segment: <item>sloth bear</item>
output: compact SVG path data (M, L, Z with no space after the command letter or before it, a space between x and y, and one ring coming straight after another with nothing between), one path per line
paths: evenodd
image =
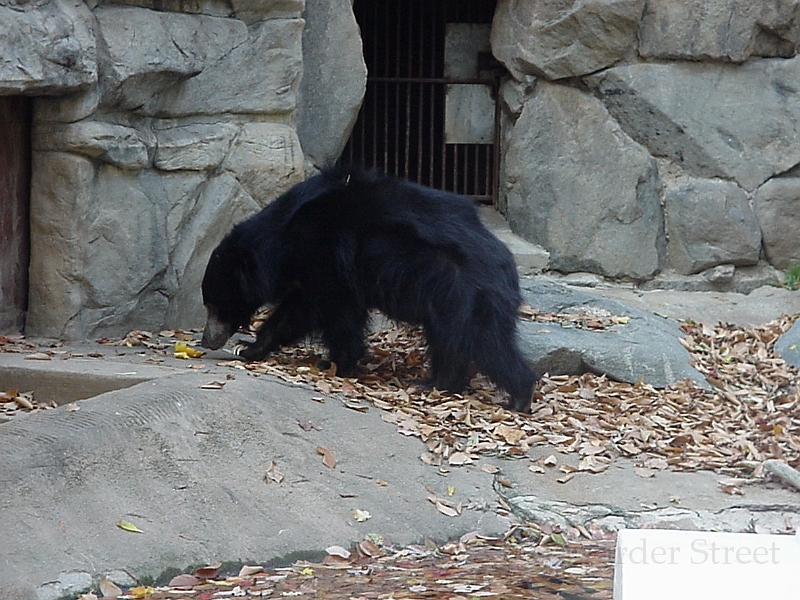
M529 411L533 387L538 377L522 357L516 338L516 324L521 298L515 262L509 250L483 226L473 203L467 198L374 173L347 169L329 169L293 187L257 214L233 228L211 255L202 284L203 301L209 314L201 345L217 350L265 304L275 308L257 332L255 341L242 346L238 355L247 360L261 360L274 351L311 334L319 334L341 376L351 376L365 352L365 338L370 309L378 309L394 320L422 326L427 340L432 370L430 385L457 393L467 385L471 363L511 395L510 408L522 412Z

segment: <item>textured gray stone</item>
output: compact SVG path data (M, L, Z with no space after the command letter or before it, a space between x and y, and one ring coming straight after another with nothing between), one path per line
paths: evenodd
M308 0L304 14L306 22L302 37L304 75L299 91L296 118L297 131L304 153L318 167L332 164L342 152L358 115L365 92L367 72L363 57L360 31L353 14L351 0Z
M248 195L236 179L229 174L223 173L203 185L196 199L181 206L181 218L171 229L168 235L171 250L167 269L164 279L164 288L169 290L169 305L163 314L163 326L183 328L199 327L205 322L206 314L200 291L205 268L212 251L234 225L260 210L259 204Z
M33 133L33 150L59 151L74 152L109 163L124 169L140 169L149 165L149 152L155 145L155 138L149 131L97 121L81 121L83 122L64 124L38 123Z
M102 42L101 48L100 79L103 91L102 105L124 110L134 110L150 113L155 96L172 85L198 75L206 68L213 70L225 58L247 45L248 34L247 27L237 20L154 11L136 7L112 6L100 6L94 11L98 25L98 35Z
M794 366L800 369L800 321L796 321L792 327L777 340L774 347L776 352L780 354L783 359L789 364Z
M581 76L615 64L631 52L636 46L636 34L644 0L568 0L556 3L546 0L499 0L494 17L491 40L493 54L505 65L516 79L521 80L525 74L539 75L551 79Z
M539 279L523 279L521 283L526 302L543 312L576 313L583 312L591 315L629 317L629 322L598 331L562 327L557 323L520 322L521 348L540 373L561 374L604 373L614 380L634 383L640 380L655 387L662 388L687 378L706 386L703 376L690 366L691 357L678 340L682 335L675 321L669 321L616 300L605 298Z
M772 265L781 269L787 269L800 262L800 178L776 178L767 182L757 190L753 200L753 206L762 234L766 256Z
M36 190L32 232L50 243L31 252L32 280L28 329L31 334L57 338L88 338L141 328L200 327L205 317L199 290L205 266L211 251L232 226L260 209L231 174L222 174L206 182L202 173L123 172L109 165L95 169L87 159L64 153L36 152L38 167L52 176L50 187ZM71 190L71 202L62 202L58 190ZM68 238L46 234L48 229L70 233Z
M250 24L270 18L296 18L302 15L305 3L305 0L270 0L268 3L263 0L230 0L225 3L230 5L233 11L234 16L248 24ZM184 0L172 0L177 2L181 2Z
M5 2L0 5L0 94L22 93L27 94L58 94L86 88L97 81L97 68L96 45L92 27L92 16L84 2L80 0L44 0L36 2Z
M184 170L209 170L220 165L229 151L234 138L239 131L239 127L232 123L202 123L192 122L180 123L167 122L154 125L154 131L157 141L154 159L154 167L165 171Z
M246 123L242 127L228 156L222 165L223 169L233 174L245 189L262 207L293 185L302 181L304 172L302 150L295 130L290 126L271 123Z
M95 175L95 168L87 158L65 153L35 151L32 157L32 170L34 174L31 185L31 250L29 272L29 306L25 330L31 336L71 339L84 339L88 332L81 322L81 313L85 300L80 285L84 278L84 221L92 195L91 185Z
M642 56L649 58L687 60L710 60L742 62L753 56L772 57L791 57L797 54L797 45L800 40L800 3L796 0L763 0L756 2L749 0L650 0L646 3L639 32L640 42L639 51Z
M758 223L743 190L731 182L715 180L694 180L687 183L668 189L664 198L664 207L669 240L667 246L668 262L679 274L690 275L718 265L727 264L744 266L756 264L759 258L761 245L761 235Z
M645 146L655 155L670 158L692 175L733 179L749 192L774 175L783 172L800 162L800 65L800 58L787 59L768 59L753 61L740 66L692 64L640 64L610 69L586 79L629 135Z
M161 88L143 104L139 112L152 116L173 117L201 114L233 114L290 115L296 106L296 95L302 73L302 35L303 21L299 19L274 19L249 26L245 40L239 42L216 61L208 61L202 70L188 80Z
M663 251L663 223L658 192L658 176L655 161L644 149L625 134L596 99L573 88L540 81L510 133L510 146L505 159L506 176L507 218L514 231L550 252L550 268L563 271L589 271L612 277L626 277L639 280L652 276L661 266Z

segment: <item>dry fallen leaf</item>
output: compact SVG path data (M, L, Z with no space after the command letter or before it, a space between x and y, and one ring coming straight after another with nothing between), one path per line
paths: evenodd
M353 512L353 517L355 521L360 522L365 522L371 518L371 513L365 510L355 509Z
M265 473L264 479L266 483L272 483L272 482L280 484L284 478L284 474L278 469L276 461L272 460L270 464Z
M323 464L327 467L331 469L335 468L336 462L335 457L331 451L326 448L322 446L317 446L315 451L319 454L323 456Z
M312 342L285 348L259 363L229 362L229 368L276 376L290 383L312 386L340 399L345 406L366 407L369 403L383 411L381 417L404 434L417 437L427 446L420 460L442 472L459 464L465 455L474 461L482 455L510 458L525 457L533 447L548 444L556 451L538 462L540 467L558 466L557 454L578 454L582 473L602 472L618 457L633 459L649 471L706 469L744 477L764 477L758 466L768 459L777 458L800 469L800 422L792 416L800 412L800 374L774 353L774 343L798 318L786 316L758 326L741 327L683 322L681 343L691 352L695 367L715 386L713 390L703 389L691 381L680 381L664 389L656 389L643 380L630 385L590 373L574 376L543 376L536 389L531 415L521 415L500 407L507 397L482 375L470 379L468 393L451 394L413 384L428 377L424 337L419 329L399 325L369 334L370 350L361 365L358 378L339 378L332 369L320 372L317 366L326 349ZM577 327L597 334L626 327L629 319L593 309L561 314L524 309L524 317L554 327ZM17 351L32 352L37 348L15 339L10 342ZM128 336L131 343L152 344L143 333ZM0 404L5 416L22 409ZM44 408L33 401L34 411Z
M198 584L201 580L197 577L193 575L189 574L181 574L172 578L168 585L171 587L182 588L190 588Z
M226 382L220 382L215 380L200 386L200 389L215 390L219 390L224 388Z
M472 464L473 460L470 456L463 452L454 452L448 459L448 464L452 466L460 466L465 465Z
M459 515L458 511L454 508L445 504L440 500L435 501L435 506L439 512L449 517L456 517Z
M116 598L122 594L122 590L113 582L105 577L102 577L99 582L99 587L102 594L104 598Z
M194 571L194 576L195 576L201 579L212 579L216 578L222 565L222 562L202 567Z
M327 555L332 555L340 557L346 559L350 559L351 553L343 547L334 545L326 548Z

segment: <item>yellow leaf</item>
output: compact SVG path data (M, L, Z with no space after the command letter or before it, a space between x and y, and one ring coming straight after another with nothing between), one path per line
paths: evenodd
M120 528L126 531L130 532L139 533L143 533L143 531L133 524L125 520L121 519L115 524Z
M141 585L130 589L129 593L135 599L144 599L156 592L156 591L153 587Z
M313 575L314 572L312 568L308 567L304 567L300 572L301 575L305 575L308 576Z
M180 341L176 341L174 347L174 354L175 358L185 359L196 358L203 356L204 352L196 349L190 346L186 342Z
M451 485L452 486L448 486L447 493L448 496L453 496L455 492L455 487Z

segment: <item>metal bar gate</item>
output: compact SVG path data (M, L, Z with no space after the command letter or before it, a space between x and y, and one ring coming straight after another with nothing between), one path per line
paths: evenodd
M490 60L488 34L496 0L355 0L354 11L361 28L368 73L367 89L360 113L342 157L342 162L378 169L402 178L469 196L484 202L496 202L497 189L499 112L495 109L499 74ZM471 125L478 111L490 122L479 126ZM477 135L472 129L483 129Z

